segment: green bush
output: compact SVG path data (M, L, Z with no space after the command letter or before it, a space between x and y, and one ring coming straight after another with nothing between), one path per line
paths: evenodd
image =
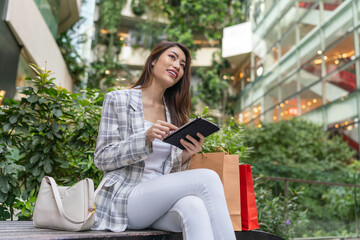
M303 192L303 188L289 189L289 197L287 200L282 196L275 195L268 187L268 183L260 177L255 179L254 180L254 185L257 208L258 214L259 226L261 230L277 235L286 239L292 239L295 233L295 229L307 222L306 217L306 210L300 207L300 203ZM239 155L239 162L253 164L254 151L251 145L247 144L248 140L243 126L236 123L234 119L229 119L221 128L221 130L207 137L202 150L204 152L213 152L221 150L229 153ZM207 108L203 113L204 117L206 117ZM256 167L252 166L252 170L256 172ZM285 208L287 209L287 213L285 213Z
M31 219L34 204L42 178L46 175L51 175L61 184L72 184L85 177L92 177L97 183L102 174L93 164L93 152L95 147L98 127L101 115L101 106L104 95L95 89L71 95L66 89L54 86L54 77L50 79L51 71L32 65L32 68L36 74L36 78L28 80L33 86L21 88L23 96L19 102L7 99L0 110L0 120L1 124L0 137L0 220L14 218L14 208L20 210L19 219Z
M353 159L354 153L344 141L338 136L330 137L323 127L301 119L295 118L289 121L282 121L275 123L262 123L262 128L245 128L243 137L245 146L251 146L249 157L243 161L253 165L253 175L263 176L284 177L327 182L344 183L354 183L354 177L358 169L358 162ZM290 183L290 187L295 188L304 187L303 194L301 202L297 201L307 213L302 225L295 226L296 237L307 236L321 236L338 235L355 233L355 210L353 189L349 188L299 183ZM283 196L284 188L283 182L268 181L265 187L275 196Z

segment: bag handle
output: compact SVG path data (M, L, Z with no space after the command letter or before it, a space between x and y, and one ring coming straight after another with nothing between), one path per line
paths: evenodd
M231 154L228 152L230 152L228 148L227 147L223 147L217 146L219 147L215 147L215 151L218 152L219 150L223 152L228 155Z
M95 212L96 208L96 206L94 202L97 194L102 187L105 183L105 179L102 180L95 192L89 191L89 202L90 206L94 206L95 207L91 208L88 209L89 213L87 217L83 220L78 221L72 219L68 216L66 214L64 210L59 191L57 187L57 185L53 177L45 176L45 177L50 183L55 199L58 209L61 215L71 222L77 224L83 223L89 219ZM93 181L90 181L91 179L86 178L87 184L88 182L89 188L93 188Z

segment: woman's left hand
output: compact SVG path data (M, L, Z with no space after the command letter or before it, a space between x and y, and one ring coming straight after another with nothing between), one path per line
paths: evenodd
M199 136L199 141L189 135L186 136L187 139L191 141L191 143L183 139L180 140L180 142L184 147L185 148L183 151L183 160L187 160L189 158L193 155L201 151L205 139L203 135L199 133L197 133L198 138Z

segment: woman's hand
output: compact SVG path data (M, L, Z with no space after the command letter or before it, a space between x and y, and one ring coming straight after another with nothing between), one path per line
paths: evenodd
M183 139L180 140L180 142L185 148L185 150L183 150L183 161L185 161L191 157L193 155L201 151L205 139L203 135L199 133L197 133L198 138L199 136L199 141L189 135L186 136L187 139L191 141L191 143L190 143Z
M178 128L174 125L165 121L157 120L146 132L145 136L145 140L146 144L147 144L155 140L156 139L163 140L166 136L170 134L170 131L175 130Z

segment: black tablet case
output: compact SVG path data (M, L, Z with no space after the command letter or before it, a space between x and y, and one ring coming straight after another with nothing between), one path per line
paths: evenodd
M219 130L219 127L215 124L207 120L200 117L199 117L194 120L186 124L162 140L165 142L176 146L179 148L184 150L184 148L180 142L180 139L183 139L189 142L191 140L187 140L186 136L189 135L198 140L199 140L199 137L195 134L200 133L205 137L206 137L215 132Z

